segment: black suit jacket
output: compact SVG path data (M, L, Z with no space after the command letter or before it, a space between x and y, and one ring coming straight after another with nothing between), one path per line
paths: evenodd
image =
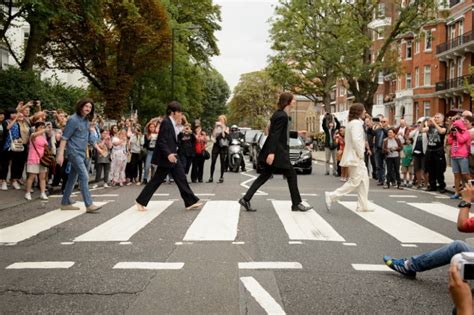
M266 159L269 154L273 153L275 156L272 166L281 169L291 169L292 167L289 156L289 133L288 127L289 121L287 113L283 110L278 110L271 116L269 134L261 151L258 157L259 164L263 167L269 167L266 163Z
M176 134L174 129L173 124L169 116L167 116L161 123L157 140L155 148L153 154L152 159L152 163L158 165L158 167L172 167L176 164L170 162L167 157L171 154L177 154L177 148L178 146Z

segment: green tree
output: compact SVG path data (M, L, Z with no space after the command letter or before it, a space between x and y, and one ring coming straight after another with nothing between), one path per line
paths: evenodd
M274 109L278 97L279 89L275 83L271 78L268 72L263 70L263 71L252 72L241 75L239 83L234 90L234 94L229 104L229 112L230 110L229 121L235 123L242 126L246 126L258 129L264 128Z
M204 95L202 103L203 108L203 112L201 115L201 125L207 130L212 128L219 115L226 114L228 113L227 101L230 95L230 89L223 77L216 69L209 69L206 73L205 78Z

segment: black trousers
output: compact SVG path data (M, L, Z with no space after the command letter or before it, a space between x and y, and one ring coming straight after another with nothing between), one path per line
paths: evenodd
M10 171L11 179L22 179L24 167L28 156L27 148L24 144L25 150L21 152L15 152L7 150L3 151L1 155L1 161L2 166L1 167L0 180L6 180L8 174L10 162L11 160L11 167Z
M191 175L191 179L193 182L198 181L203 181L204 160L204 157L201 155L196 155L194 158L192 165Z
M212 149L211 160L211 170L210 177L213 178L213 175L215 170L215 166L217 159L218 155L220 158L221 176L219 177L223 178L224 172L226 168L226 162L227 152L228 148L221 148L216 144L214 144Z
M429 183L431 188L434 189L438 188L441 189L445 189L446 185L444 175L446 168L446 161L444 149L442 148L438 150L432 150L428 148L426 152L425 159L425 165L427 170L429 174Z
M155 173L151 179L144 188L136 200L140 205L146 206L152 197L154 193L159 187L163 182L170 172L180 192L182 198L186 207L190 206L194 204L199 201L199 198L195 196L190 187L187 181L182 164L178 161L174 166L170 168L164 167L158 167Z
M290 169L279 169L286 178L290 192L292 203L292 205L297 205L301 203L301 198L298 187L297 182L297 176L296 172L292 166ZM268 167L263 167L261 173L258 178L254 181L249 189L243 198L249 202L253 196L261 186L267 182L273 174L276 168L266 166Z
M400 157L396 157L390 158L387 157L385 161L386 161L387 173L386 177L387 181L387 184L391 184L391 183L395 182L399 185L401 183L400 174Z

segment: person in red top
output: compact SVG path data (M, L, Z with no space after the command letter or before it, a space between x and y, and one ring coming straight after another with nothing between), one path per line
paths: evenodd
M474 252L474 247L463 241L457 240L438 249L419 255L408 258L395 259L389 256L384 256L385 264L392 269L408 277L412 278L416 277L416 273L429 270L449 264L453 256L459 253L466 252ZM457 227L460 232L470 233L474 233L474 218L469 218L471 203L474 197L474 188L468 181L462 193L463 200L459 203L458 207L460 208L457 223Z

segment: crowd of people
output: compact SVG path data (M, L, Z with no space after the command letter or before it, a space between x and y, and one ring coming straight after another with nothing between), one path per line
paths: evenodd
M82 115L79 102L75 113L67 113L62 110L42 110L40 101L19 102L18 107L0 111L0 189L4 191L10 189L25 190L25 199L32 200L33 187L39 187L41 200L48 200L48 194L53 191L64 192L73 163L67 158L72 156L65 151L69 150L75 151L80 140L71 140L72 133L82 130L83 126L76 126L81 120L75 122L73 115ZM113 186L140 185L149 182L158 166L151 162L160 129L160 125L165 116L154 117L144 124L140 124L136 112L129 118L116 121L105 121L101 116L94 114L92 108L86 123L85 155L88 180L92 188ZM223 182L224 174L227 164L227 148L232 135L241 134L236 126L228 129L226 116L221 115L215 125L210 136L201 126L198 119L192 126L184 116L177 135L179 160L183 165L186 176L190 175L190 181L194 183L203 183L205 161L211 159L211 171L208 182L212 182L216 161L220 158L221 168L219 182ZM61 149L61 140L69 140L68 146ZM208 143L213 143L211 154L206 150ZM64 159L63 163L55 163L59 155ZM167 181L173 182L172 176L168 176ZM69 121L71 128L66 128Z
M398 189L405 187L412 187L445 193L446 189L445 174L447 165L451 166L455 181L454 186L455 192L450 198L455 199L460 199L460 192L464 184L470 180L474 171L473 147L470 142L474 139L474 117L470 111L465 111L449 117L446 122L443 114L438 113L431 117L420 117L412 127L402 118L397 126L390 126L387 118L382 115L374 117L366 114L364 123L365 137L365 162L369 172L373 179L377 180L377 184L388 190L392 186ZM345 143L344 137L345 130L336 117L330 114L326 114L322 123L325 134L326 175L330 174L331 163L334 176L340 176L342 181L348 181L347 168L339 166L344 151Z

